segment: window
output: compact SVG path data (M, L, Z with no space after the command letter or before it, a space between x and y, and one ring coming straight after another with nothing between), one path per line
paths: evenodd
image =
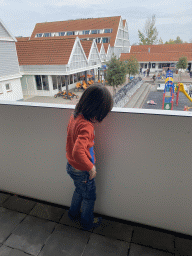
M65 36L65 32L59 32L59 36Z
M112 33L112 29L104 29L104 33Z
M145 68L147 68L147 63L143 64L145 65Z
M0 85L0 94L4 93L3 92L3 89L1 83Z
M101 43L101 38L96 38L96 43Z
M84 30L83 33L83 35L89 34L90 31L88 30Z
M161 67L162 69L162 64L160 62L158 65L159 70Z
M143 63L141 63L140 66L140 68L143 68Z
M110 38L103 38L102 41L103 39L103 43L110 43Z
M74 31L68 31L67 34L67 36L74 35Z
M51 35L51 33L44 33L44 37L50 37Z
M35 76L36 82L37 90L49 90L48 76L42 75L43 76L39 75L37 75Z
M37 34L36 33L36 37L42 37L43 34L41 33Z
M152 68L155 68L156 67L156 63L152 63Z
M6 86L5 84L6 90L10 90L10 84L6 84Z
M61 88L65 86L65 76L56 76L54 75L52 76L53 90L57 89L61 90Z
M91 34L97 34L97 30L91 30Z

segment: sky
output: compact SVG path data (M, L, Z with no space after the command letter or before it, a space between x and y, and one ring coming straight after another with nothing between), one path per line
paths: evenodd
M98 1L92 0L0 0L0 18L14 37L21 36L29 36L31 35L36 23L67 20L73 19L122 16L122 18L127 20L129 32L129 37L131 45L139 42L138 29L142 32L144 31L144 26L147 19L151 19L154 14L156 17L156 21L155 25L158 32L158 39L161 38L164 42L170 39L175 39L178 35L183 41L192 42L192 0L161 0L157 1L153 0L96 0Z

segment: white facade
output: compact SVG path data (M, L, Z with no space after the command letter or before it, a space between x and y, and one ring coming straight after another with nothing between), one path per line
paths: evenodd
M21 75L20 73L19 66L15 44L16 40L14 36L13 37L0 19L0 74L0 99L5 100L17 101L18 100L23 100L23 96L20 79Z
M66 90L66 84L69 90L75 87L78 80L85 72L90 70L94 70L95 74L100 66L101 68L101 61L100 57L95 41L93 41L88 59L86 56L80 41L78 37L76 37L74 45L67 65L29 65L21 66L21 70L23 75L21 81L23 93L24 95L45 96L53 96L61 90Z
M127 21L124 28L122 17L120 20L118 29L117 34L115 41L114 47L112 47L113 51L114 54L119 58L122 52L123 53L129 53L129 48L130 44L129 39L128 30Z

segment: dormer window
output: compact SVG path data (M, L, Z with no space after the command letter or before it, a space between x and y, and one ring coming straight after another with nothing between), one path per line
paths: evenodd
M36 37L42 37L43 34L41 33L37 34L36 33Z
M59 36L65 36L65 33L67 32L59 32Z
M97 34L97 30L91 30L91 34Z
M112 29L104 29L104 33L112 33Z
M74 35L74 31L68 31L67 34L67 36Z
M51 33L44 33L44 37L51 37Z
M84 30L83 33L83 35L89 34L90 31L88 30Z

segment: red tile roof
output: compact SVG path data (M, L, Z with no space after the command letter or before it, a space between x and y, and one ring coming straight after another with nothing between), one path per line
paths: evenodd
M136 53L143 52L147 53L150 47L150 53L159 53L176 52L192 52L192 43L184 43L182 44L169 44L151 45L137 45L131 46L131 50L130 53Z
M75 40L75 38L67 39L68 38L59 39L55 39L55 38L51 40L45 40L35 41L31 40L27 41L23 40L19 40L16 43L17 54L18 54L19 65L65 65L68 63Z
M138 61L141 62L174 62L178 61L181 56L186 56L188 60L188 61L192 61L192 52L177 52L159 53L154 53L142 52L140 53L122 53L120 59L122 61L124 61L130 58L130 56L135 56Z
M93 41L81 41L81 44L86 55L87 59L88 59L90 52Z
M29 37L17 37L17 39L16 37L17 41L28 41L29 39Z
M115 41L121 16L116 16L114 17L95 18L85 19L73 20L63 21L49 22L41 23L37 23L35 27L31 36L31 40L36 40L35 35L39 33L44 33L48 32L49 33L54 32L71 31L88 30L95 29L99 29L112 28L113 29L112 33L99 34L83 35L76 35L80 38L86 38L90 37L94 38L99 37L110 37L110 42L111 46L114 46ZM39 41L43 38L38 38ZM72 37L75 35L71 36Z
M108 43L103 43L106 54L107 54L108 48L110 44Z
M131 56L132 54L136 57L139 62L152 62L150 61L157 62L174 62L178 61L181 56L186 56L188 60L188 61L192 61L192 44L190 43L185 43L183 44L171 44L151 45L137 45L131 46L131 50L130 53L122 53L121 56L121 60L125 60Z
M100 53L102 43L101 45L101 43L97 43L97 45L99 53Z

